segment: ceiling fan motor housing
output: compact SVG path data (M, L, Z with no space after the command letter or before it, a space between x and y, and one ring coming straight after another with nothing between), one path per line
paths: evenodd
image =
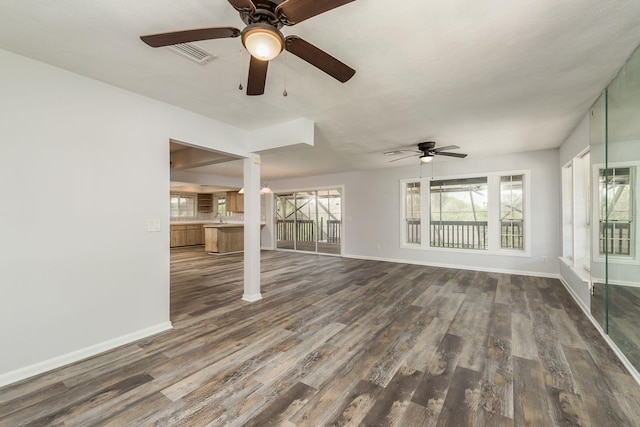
M255 2L255 9L249 10L244 10L240 11L240 16L243 22L248 25L256 23L267 23L278 29L282 28L284 24L276 14L276 7L282 1L272 1L262 0Z
M436 143L432 141L428 141L430 142L422 142L418 144L418 149L424 153L426 153L431 150L434 149Z

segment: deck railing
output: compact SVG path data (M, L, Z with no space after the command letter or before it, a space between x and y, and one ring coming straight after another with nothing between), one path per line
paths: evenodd
M431 247L437 247L476 249L487 249L487 221L440 221L431 223L430 227L431 235Z
M330 220L324 221L324 218L320 218L319 228L316 232L316 222L312 220L282 220L278 219L276 222L276 232L277 240L282 241L291 241L296 240L300 242L315 242L317 233L319 242L323 242L339 244L341 240L341 220Z
M430 247L436 247L475 249L487 249L488 221L439 221L430 224ZM519 220L517 221L501 221L501 248L524 249L523 221ZM418 219L406 219L406 243L421 243L421 221Z
M506 249L515 249L524 250L524 241L523 220L501 220L501 230L500 234L501 242L501 248Z
M631 255L631 223L627 221L623 222L617 221L610 221L607 223L600 221L600 254L605 254L605 226L607 235L606 244L606 251L612 255Z

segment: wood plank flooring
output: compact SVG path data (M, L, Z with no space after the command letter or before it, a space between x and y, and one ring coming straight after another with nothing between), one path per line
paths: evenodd
M637 322L640 318L640 287L635 287L616 285L609 285L609 293L608 297L609 305L609 335L633 365L640 371L640 329ZM591 305L591 313L598 321L604 330L605 328L605 285L601 283L594 283L594 290Z
M212 256L197 247L171 250L171 317L175 329L54 371L0 389L0 426L207 426L350 426L637 426L640 422L640 388L557 280L284 252L262 252L262 302L242 302L242 254Z

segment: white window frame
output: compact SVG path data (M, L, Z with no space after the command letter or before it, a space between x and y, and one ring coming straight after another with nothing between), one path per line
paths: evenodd
M625 168L634 168L632 190L634 190L633 195L632 217L635 222L632 226L631 231L630 242L632 246L630 251L630 255L618 255L608 254L608 263L619 264L640 265L639 249L640 247L640 234L638 231L638 213L640 193L640 161L630 161L628 162L613 162L608 164L608 169ZM596 223L600 222L600 211L599 178L600 170L606 168L604 163L592 164L592 189L591 198L592 202L591 216L593 223L591 239L592 243L592 249L591 258L597 262L601 263L605 263L605 255L600 253L600 240L599 223L596 227Z
M407 247L416 248L421 246L424 241L424 186L424 181L420 179L402 179L400 182L400 187L401 201L400 205L401 209L400 219L400 237L401 247ZM421 216L420 220L421 230L420 243L408 242L407 229L406 225L407 219L407 207L406 203L407 199L407 185L412 183L420 183L420 206Z
M402 199L400 205L401 212L400 217L400 247L404 249L412 249L428 251L438 251L454 253L497 255L502 255L520 257L531 257L531 193L530 188L531 172L528 168L519 170L509 170L493 172L484 172L471 174L429 177L425 178L401 179L400 184ZM430 180L447 180L473 178L487 177L488 197L488 236L487 249L471 249L432 247L430 245L430 218L431 207L430 202ZM524 209L524 250L501 248L500 241L500 176L523 175ZM407 182L420 182L421 194L421 244L406 244L405 221L405 203L406 197L405 190Z
M190 215L183 215L175 216L171 215L171 204L169 208L170 210L170 217L173 219L192 219L197 217L197 194L193 193L170 193L170 205L171 203L171 199L176 197L181 198L186 198L193 199L193 210Z

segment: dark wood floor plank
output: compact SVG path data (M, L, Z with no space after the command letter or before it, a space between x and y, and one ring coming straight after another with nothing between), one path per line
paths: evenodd
M429 416L437 419L441 412L450 383L456 368L462 344L462 338L455 335L446 334L440 343L436 352L430 362L425 373L423 374L417 387L412 397L411 401L421 405L429 410Z
M491 335L488 339L487 345L486 360L482 378L481 399L481 408L486 413L485 418L495 417L513 420L514 416L513 362L510 341L502 337Z
M198 247L171 249L171 319L175 329L0 389L0 425L166 426L279 425L290 427L335 425L460 426L580 425L585 426L633 425L640 417L640 388L558 280L542 278L273 251L262 252L262 300L251 304L242 300L243 254L212 256Z
M437 426L471 426L482 425L483 417L481 406L481 373L458 366L455 370L450 383L442 409L438 418Z
M547 426L554 425L547 397L547 390L542 375L539 362L519 357L513 357L514 393L514 417L516 425Z

